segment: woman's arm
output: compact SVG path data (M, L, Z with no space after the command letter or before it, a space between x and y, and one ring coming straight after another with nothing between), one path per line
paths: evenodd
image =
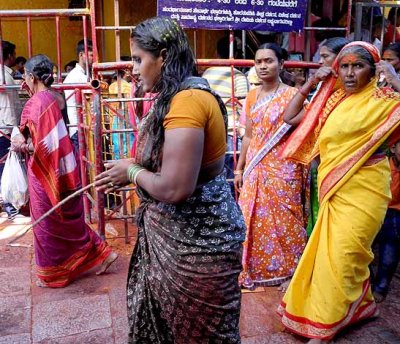
M320 81L324 81L334 71L329 67L322 67L317 70L314 76L307 81L299 90L289 103L285 111L283 116L283 120L287 123L291 125L296 126L300 123L304 115L304 107L303 109L304 102L311 91Z
M196 187L202 162L204 141L204 128L177 128L165 131L165 137L163 149L162 167L160 173L154 173L146 170L137 165L137 169L141 172L135 176L136 183L154 198L160 201L171 203L177 203L186 199L193 193ZM122 159L105 165L108 170L100 174L96 178L96 185L99 191L111 191L130 182L128 178L128 170L134 163L132 159Z
M239 157L234 174L234 183L235 187L239 192L241 188L243 183L243 172L245 167L246 161L246 157L248 149L249 146L252 138L252 126L251 121L247 116L246 120L246 124L245 133L242 139L242 143Z
M154 198L160 201L171 203L176 203L187 199L195 190L200 171L203 154L204 140L204 129L196 128L178 128L165 131L165 138L163 152L162 167L160 173L153 173L148 171L144 171L137 176L137 184L145 190Z

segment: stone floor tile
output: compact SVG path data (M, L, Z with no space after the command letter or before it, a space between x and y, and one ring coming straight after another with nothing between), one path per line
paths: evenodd
M0 267L0 297L12 296L19 295L25 295L30 293L30 280L31 276L29 267L24 266L19 268L14 267L8 268L4 268Z
M128 325L128 321L127 317L118 317L120 318L113 319L113 326L114 332L115 344L126 344L128 341L128 333L129 329Z
M67 299L62 301L49 302L36 304L33 311L33 324L32 335L34 343L42 340L78 334L82 332L106 328L110 327L112 323L111 319L109 299L107 295L96 295L78 298L71 300Z
M19 296L5 297L0 297L0 338L12 334L31 333L31 296L20 295Z
M35 344L75 344L79 343L86 344L113 344L114 342L113 332L111 328L106 328L108 329L95 330L65 337L53 338L49 339L45 339L38 342L32 342Z
M30 344L32 343L31 338L31 334L29 333L21 333L23 334L18 334L5 336L1 336L0 339L0 344Z

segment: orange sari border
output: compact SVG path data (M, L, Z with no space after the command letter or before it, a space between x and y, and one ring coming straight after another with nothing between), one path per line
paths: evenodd
M393 109L391 114L377 129L369 141L350 158L330 171L321 183L319 194L319 199L320 203L334 186L358 163L363 165L370 158L379 143L383 143L390 135L400 123L400 104Z
M346 315L343 319L331 324L324 324L312 321L306 318L293 315L287 312L286 305L282 300L277 310L277 314L282 318L282 322L285 327L292 332L303 337L329 340L333 338L339 331L348 326L361 320L376 316L379 314L376 303L373 301L367 301L366 305L360 306L370 289L370 282L368 278L364 283L362 293L359 299L358 299L350 305Z
M91 241L86 246L69 258L64 264L50 267L41 267L37 266L36 270L38 278L42 281L45 286L55 288L65 287L79 275L95 266L100 264L108 257L112 250L104 241L100 246L95 247ZM94 248L95 252L91 252Z

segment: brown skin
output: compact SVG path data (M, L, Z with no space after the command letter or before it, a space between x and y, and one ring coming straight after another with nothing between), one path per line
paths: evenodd
M397 74L400 70L400 59L393 50L387 49L383 54L382 61L375 64L376 68L376 74L378 81L382 74L386 80L393 88L395 90L399 92L400 90L400 80Z
M269 49L261 49L256 52L255 59L255 66L258 77L261 81L261 85L258 89L258 94L257 98L260 99L264 97L268 94L272 94L276 91L278 87L282 87L279 80L279 73L284 61L279 61L273 50ZM246 154L252 138L252 124L250 119L246 117L246 124L245 133L242 140L240 155L237 163L236 170L244 170L246 162ZM243 174L236 174L234 180L235 189L240 192L243 182Z
M319 63L322 65L317 71L313 77L308 79L300 89L300 90L292 99L285 110L283 120L287 123L291 125L296 126L300 123L304 115L304 108L303 108L306 97L317 84L321 81L326 80L328 76L332 73L334 73L331 67L337 55L323 45L320 52L320 59Z
M343 84L347 95L360 92L370 81L374 75L371 67L368 62L354 54L349 54L344 56L340 61L339 66L339 77Z
M137 184L157 200L168 203L177 203L186 199L194 192L196 186L213 178L223 171L224 155L216 161L206 166L201 167L204 143L204 130L196 128L177 128L165 131L161 169L157 174L146 170L140 173L137 178ZM157 57L142 49L132 39L131 50L135 70L138 70L145 92L152 91L154 86L161 75L161 68L164 62L163 54ZM123 159L104 165L108 170L96 176L96 185L99 191L109 192L120 186L128 184L127 171L129 166L133 163L133 159Z

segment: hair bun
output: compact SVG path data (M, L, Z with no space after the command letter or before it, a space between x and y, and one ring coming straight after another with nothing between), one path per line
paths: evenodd
M44 84L44 85L48 87L51 86L54 81L54 78L52 74L43 74L41 78L41 80Z

